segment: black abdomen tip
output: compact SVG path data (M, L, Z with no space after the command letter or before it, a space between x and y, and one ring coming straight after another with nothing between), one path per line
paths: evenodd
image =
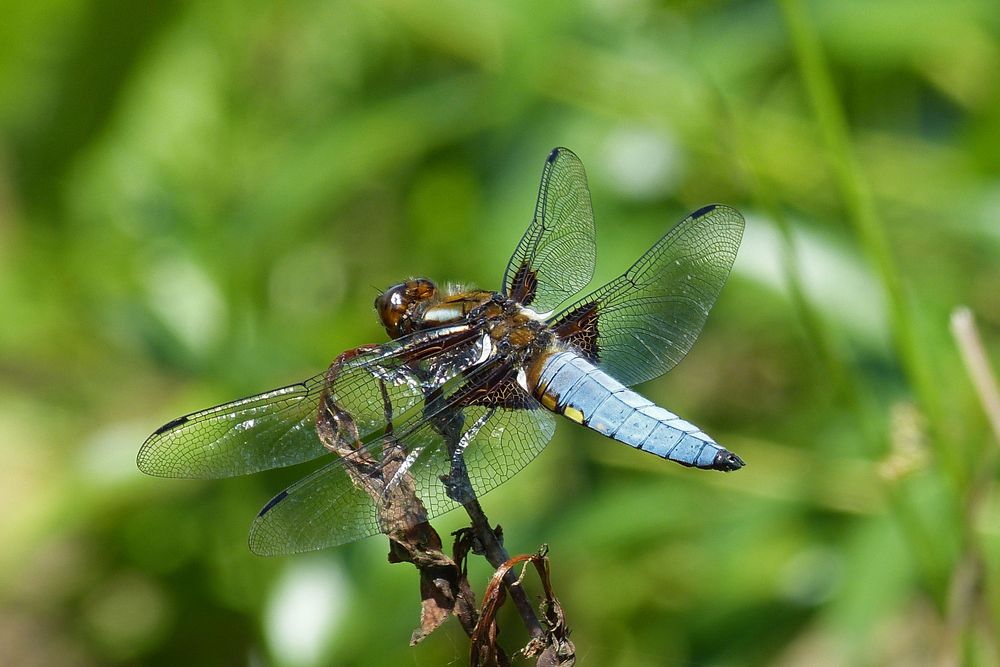
M722 448L716 455L713 461L711 468L717 470L725 471L727 472L737 470L744 467L745 463L740 457L735 454Z

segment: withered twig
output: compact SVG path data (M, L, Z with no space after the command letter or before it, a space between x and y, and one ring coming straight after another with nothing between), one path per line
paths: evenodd
M441 538L428 521L426 508L417 495L414 481L409 473L398 474L406 458L406 450L393 437L392 406L383 381L378 380L385 413L386 430L381 460L363 446L358 429L351 415L337 405L332 389L343 364L372 348L362 347L341 354L329 368L317 420L317 432L324 446L341 457L353 483L370 495L379 511L379 524L390 540L389 562L412 562L420 573L420 584L422 605L420 626L411 636L411 644L418 643L452 614L457 616L465 632L471 636L478 619L475 598L463 569L443 551Z
M994 435L995 442L984 449L966 496L962 528L963 552L954 569L949 592L947 625L948 635L941 661L941 665L956 665L960 663L962 634L978 620L983 627L982 635L996 658L1000 653L992 629L994 616L985 581L987 574L986 559L980 539L976 533L976 525L993 488L1000 448L1000 391L970 310L966 306L954 309L951 318L951 330L965 367Z
M522 653L527 657L538 657L536 667L569 667L575 664L575 647L569 638L569 632L561 605L555 596L551 585L547 547L543 546L536 554L520 555L508 560L498 568L485 592L481 616L472 640L470 659L473 665L492 665L487 658L495 646L498 633L496 617L506 598L502 582L506 582L507 577L514 577L513 568L520 563L530 562L535 568L543 585L545 596L542 606L547 628L543 636L532 640ZM515 579L520 582L523 574Z
M498 525L496 532L491 529L488 520L477 498L463 505L470 518L473 530L483 550L484 555L489 563L498 570L511 558L501 541L502 534ZM519 580L511 571L507 570L503 576L503 581L510 591L511 597L529 633L534 640L544 635L544 631L526 594Z
M479 551L497 571L511 558L502 543L502 532L499 526L495 530L491 527L472 486L462 454L465 444L492 415L492 411L488 411L483 417L470 427L466 434L461 433L464 419L458 412L446 422L439 425L439 431L445 439L451 460L451 470L442 479L449 497L463 505L471 521L471 528ZM544 631L535 613L533 606L519 581L508 569L503 576L504 583L507 587L525 626L534 641L543 637Z
M425 392L424 414L432 417L435 431L444 439L450 459L449 472L441 477L449 498L463 505L470 519L471 527L457 532L452 558L443 552L441 538L428 521L426 507L418 496L404 444L395 438L392 403L384 381L376 377L383 404L385 427L381 450L366 449L352 415L336 403L334 385L344 364L373 348L365 346L341 354L329 368L317 420L317 431L324 446L341 457L353 483L370 496L378 509L379 526L390 538L390 562L412 562L420 573L422 605L420 627L412 634L411 645L419 642L454 613L469 637L480 636L474 651L477 666L506 667L510 661L495 640L499 631L494 616L485 626L479 622L474 593L468 583L466 565L468 552L484 555L496 571L490 586L508 590L532 639L523 652L528 656L538 656L538 666L571 665L574 653L561 613L548 581L547 564L536 563L546 591L545 614L546 628L542 625L520 581L508 565L526 559L541 558L545 556L523 556L512 561L502 543L501 528L492 529L473 488L463 456L463 451L494 413L490 409L465 431L462 411L438 411L444 396L439 388ZM488 627L489 642L482 642L482 627ZM502 600L492 603L497 610Z

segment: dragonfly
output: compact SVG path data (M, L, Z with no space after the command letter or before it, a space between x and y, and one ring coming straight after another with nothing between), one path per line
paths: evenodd
M744 219L735 209L717 204L701 207L673 227L623 274L581 298L575 298L594 278L596 251L594 217L586 174L581 160L567 148L555 148L545 159L534 215L504 271L500 291L438 286L427 278L414 278L390 287L377 297L374 306L390 340L345 351L323 372L303 381L173 419L155 431L142 445L136 462L143 472L160 477L226 478L323 459L323 465L271 499L252 521L248 546L259 555L281 555L335 546L394 529L401 520L427 520L462 505L469 493L481 496L512 477L541 452L554 433L558 415L628 446L689 467L727 472L742 468L745 462L695 426L629 388L670 371L690 350L730 273L743 235Z

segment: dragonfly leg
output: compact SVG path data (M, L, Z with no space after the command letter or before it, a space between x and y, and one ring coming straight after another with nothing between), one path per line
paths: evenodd
M449 473L441 477L448 495L453 500L466 506L477 498L471 484L463 455L464 451L493 415L496 410L491 408L481 416L465 431L461 432L460 426L446 434L446 438L451 464Z

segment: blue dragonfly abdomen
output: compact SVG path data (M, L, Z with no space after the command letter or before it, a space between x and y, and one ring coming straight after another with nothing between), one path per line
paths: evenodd
M572 350L564 350L550 355L541 364L533 392L543 406L572 420L616 440L686 466L727 471L739 469L745 464L738 456L719 445L700 429L633 391Z

